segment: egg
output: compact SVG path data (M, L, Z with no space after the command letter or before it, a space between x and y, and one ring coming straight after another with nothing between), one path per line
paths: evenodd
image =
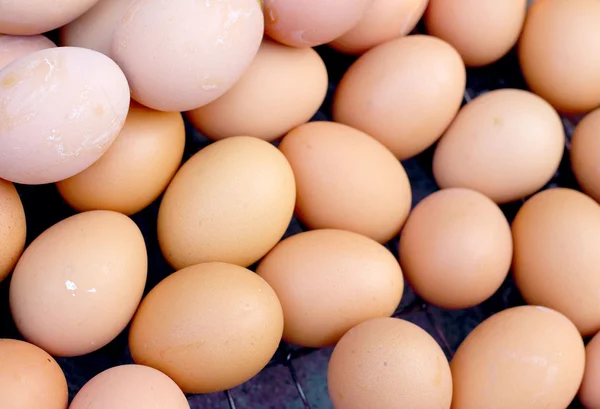
M383 43L409 34L415 27L421 18L428 4L428 0L374 0L360 21L350 30L330 43L331 47L341 52L349 54L361 54L378 45Z
M572 320L584 336L592 335L600 330L600 311L597 307L597 296L600 291L600 276L597 272L600 264L600 205L582 193L568 188L554 188L537 193L522 206L512 224L512 231L514 244L513 273L517 285L525 300L530 304L542 305L557 310Z
M110 51L110 55L124 71L130 84L133 99L150 108L165 111L186 111L208 104L222 95L238 81L255 56L260 45L264 26L263 16L259 3L255 0L204 1L188 0L134 0L123 15L113 34Z
M290 47L265 39L253 61L242 77L229 91L212 103L188 112L187 117L193 125L205 135L214 140L240 135L247 135L270 141L276 140L295 127L309 121L317 111L323 102L328 88L328 75L323 59L311 48L298 48Z
M279 147L290 163L295 176L297 189L296 216L311 229L328 228L347 230L361 234L383 243L388 241L397 234L408 216L411 205L411 187L404 168L390 152L379 142L362 132L345 125L331 122L318 121L308 123L296 128L285 136Z
M598 390L597 386L600 379L600 335L596 334L586 346L586 360L584 376L578 394L579 399L586 409L591 409L600 407L600 390Z
M12 183L0 179L0 282L4 280L11 272L16 264L24 249L26 240L26 220L23 206L21 200L17 191Z
M41 35L23 36L4 35L0 34L0 70L10 63L19 58L34 52L50 48L55 48L56 46L53 42L46 37Z
M422 35L412 35L384 43L370 50L357 59L344 74L334 95L333 108L333 119L367 133L382 143L400 159L406 159L424 151L439 138L455 116L462 102L466 81L466 73L464 65L458 52L445 42L434 37Z
M579 184L585 193L600 203L600 178L599 169L597 165L600 160L600 121L600 108L590 113L581 120L575 128L571 140L571 146L570 155L572 170Z
M440 187L463 187L479 191L498 203L505 203L517 200L534 193L540 189L550 180L557 170L563 155L565 137L563 125L559 116L552 106L539 97L527 91L515 89L500 89L478 96L462 108L436 147L433 160L433 171L436 181Z
M90 167L77 175L57 183L58 191L70 206L79 211L98 210L111 210L131 215L140 211L155 201L167 187L180 165L183 157L185 142L185 128L181 114L157 111L132 103L124 126L115 141L104 155Z
M492 316L476 327L461 344L451 362L451 370L454 383L452 408L471 409L491 408L504 409L562 409L567 408L575 396L584 373L585 351L583 342L574 325L563 315L547 308L535 306L521 306L507 309Z
M393 318L376 318L358 325L347 332L335 347L329 363L327 383L330 397L335 409L363 409L367 408L390 409L402 408L421 409L449 409L452 397L452 380L448 363L441 348L428 333L414 324L404 320Z
M512 239L510 226L500 208L486 196L473 190L460 188L450 188L433 193L420 202L412 211L400 235L399 256L401 265L411 286L424 300L441 307L452 309L469 308L486 300L499 288L508 274L512 259Z
M162 252L166 259L176 270L203 262L218 261L245 266L255 263L277 244L285 232L291 220L294 210L296 190L292 169L285 156L269 143L253 137L242 136L229 138L211 144L197 153L182 166L175 176L164 194L158 214L158 238Z
M0 125L0 178L18 183L35 185L55 182L73 176L90 166L106 152L123 126L129 107L129 87L124 74L111 59L95 51L74 47L56 47L35 52L14 61L0 71L0 115L3 119Z
M68 401L68 391L65 376L56 361L46 352L34 345L22 341L10 339L0 339L0 386L0 400L3 409L39 409L42 401L44 409L66 409Z
M170 378L159 371L149 367L138 365L120 365L108 369L95 376L82 387L76 395L68 409L115 409L119 408L128 409L166 408L173 409L191 409L184 394Z
M250 379L265 367L277 349L283 330L283 315L280 303L273 289L259 276L243 267L222 263L205 263L182 269L169 276L156 286L144 299L132 323L129 336L129 344L133 359L136 363L156 368L172 378L185 393L208 393L232 388Z
M600 49L600 3L595 0L536 0L529 9L518 47L521 70L529 88L549 102L559 111L574 114L587 112L600 105L600 54L589 51Z
M96 4L99 0L30 0L26 1L18 0L3 0L0 17L0 33L16 35L35 35L56 29L68 23L78 17Z
M312 347L321 347L333 345L352 327L371 318L391 316L399 304L404 287L401 269L393 255L382 245L362 235L341 230L325 229L299 233L280 242L259 264L257 272L274 290L281 302L284 316L284 326L283 339L293 344Z
M325 2L318 0L263 0L265 23L265 33L282 44L298 47L312 47L324 44L334 40L353 28L361 20L368 8L374 0L330 0Z
M72 216L57 223L45 231L28 246L15 268L10 285L9 297L11 312L17 328L26 340L42 348L54 356L79 356L98 350L114 339L126 326L134 314L143 294L147 271L147 254L143 236L134 222L126 216L110 211L93 211Z

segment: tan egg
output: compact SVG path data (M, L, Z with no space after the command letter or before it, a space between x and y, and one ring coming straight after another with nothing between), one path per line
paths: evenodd
M74 46L87 48L109 55L113 34L119 23L121 18L129 6L135 0L99 0L94 7L90 9L84 14L60 29L60 41L62 46Z
M415 27L421 18L428 4L428 0L374 0L359 23L346 33L329 44L333 48L341 52L349 54L361 54L378 45L383 43L409 34Z
M600 335L596 334L586 346L586 359L585 370L583 380L579 390L578 396L580 401L586 409L594 409L600 407L600 390L597 386L600 381Z
M597 296L600 291L600 276L597 272L600 264L600 206L590 198L577 191L564 188L555 188L540 192L532 197L522 206L512 224L512 231L514 244L513 273L517 285L525 300L530 304L542 305L557 310L572 320L584 336L592 335L600 330L600 311L597 307Z
M9 295L11 311L17 328L27 341L39 346L55 356L79 356L98 350L114 339L127 325L135 312L143 294L147 271L147 254L143 236L134 222L126 216L111 211L93 211L76 215L63 220L48 229L35 239L24 252L15 269L10 285Z
M179 409L191 409L185 396L174 381L159 371L149 367L138 365L121 365L106 370L95 376L82 387L73 400L68 409L146 409L150 408Z
M284 319L283 339L293 344L312 347L321 347L333 345L351 328L371 318L391 316L400 302L404 286L401 269L395 257L382 245L364 236L346 231L325 229L299 233L280 242L259 264L257 272L275 291L282 304Z
M113 34L110 55L124 71L131 86L132 97L143 105L161 111L187 111L210 103L228 91L240 78L255 57L263 36L264 19L260 5L256 0L206 0L202 1L190 0L135 0L126 11Z
M12 183L0 179L0 282L4 280L11 272L16 264L24 249L26 238L26 220L23 206L21 200L17 191Z
M574 131L571 140L571 146L570 155L572 170L579 184L588 195L600 203L600 169L598 166L600 159L600 110L596 110L590 113L579 122Z
M452 397L452 380L447 359L438 344L427 332L410 322L394 318L376 318L358 325L346 333L335 347L328 367L328 390L335 409L363 409L367 408L390 409L402 408L421 409L449 409Z
M61 195L70 206L79 211L98 210L112 210L129 215L139 212L156 200L167 187L180 165L183 157L185 142L185 129L181 114L157 111L132 103L124 127L108 151L93 165L77 175L57 183L57 188Z
M297 193L296 214L310 229L331 228L351 231L364 235L382 243L387 242L397 234L408 216L411 205L411 187L404 168L386 148L368 135L362 132L342 124L320 121L311 122L296 128L285 136L279 147L290 163L296 179Z
M41 35L23 36L4 35L0 34L0 69L17 59L34 52L50 48L55 48L56 46L53 42L46 37Z
M459 54L448 44L434 37L422 35L412 35L384 43L363 54L346 72L339 84L334 97L333 108L333 117L335 121L348 125L365 132L381 142L400 159L406 159L424 151L439 138L455 116L462 102L466 81L466 71Z
M251 65L238 82L226 93L215 101L198 109L187 112L187 117L198 130L211 139L216 140L239 135L253 136L269 141L276 140L295 127L309 121L323 103L328 87L328 79L327 70L320 56L311 48L298 48L290 47L265 39Z
M519 58L522 72L530 89L552 104L557 110L567 113L583 113L591 110L600 105L600 54L589 51L600 48L600 2L593 0L536 0L529 9L519 44Z
M70 177L82 171L98 160L110 146L123 126L129 107L129 87L124 74L111 59L95 51L73 47L57 47L34 52L11 63L0 71L0 167L0 177L13 182L33 185L51 183Z
M0 386L0 401L3 409L38 409L43 401L43 409L66 409L68 402L68 392L66 379L61 369L55 360L46 352L34 345L22 341L10 339L0 339Z
M241 136L224 139L208 146L196 154L182 166L167 189L161 203L158 216L158 238L164 257L174 268L179 269L203 262L220 261L247 267L257 261L276 245L286 231L293 215L296 193L294 178L290 165L284 156L272 145L257 138Z
M505 203L517 200L534 193L543 187L554 175L563 156L565 135L561 119L552 106L539 97L527 91L515 89L502 89L486 93L474 99L462 108L436 147L433 160L433 171L436 181L440 187L464 187L479 191L498 203Z
M562 409L567 408L575 396L583 376L585 361L585 351L583 341L574 325L563 315L546 308L534 306L520 306L501 311L484 321L471 332L460 346L451 362L451 367L454 386L452 408L469 409L493 408L502 409Z
M312 47L324 44L332 41L344 34L358 24L373 0L330 0L324 2L320 0L263 0L265 25L265 33L282 44L298 47Z
M56 29L70 22L78 17L96 4L99 0L30 0L26 1L20 0L3 0L1 5L0 24L0 33L16 35L36 35Z
M129 344L134 362L156 368L169 376L187 393L210 393L235 387L250 379L266 366L278 347L283 329L283 315L280 303L273 289L259 276L243 267L222 263L206 263L189 267L174 273L157 285L144 299L132 323L129 336Z
M492 296L501 285L508 274L512 259L512 238L509 224L499 207L492 201L482 194L472 190L459 188L450 188L433 193L420 202L412 211L403 229L400 237L399 256L401 265L411 286L424 300L444 308L467 308L477 305Z

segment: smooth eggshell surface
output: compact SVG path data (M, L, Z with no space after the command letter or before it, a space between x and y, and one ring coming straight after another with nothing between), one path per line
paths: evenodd
M600 382L600 335L596 334L586 346L586 359L585 370L583 380L579 390L578 396L580 401L586 409L595 409L600 408L600 389L597 387Z
M68 392L66 379L61 369L55 360L46 352L34 345L22 341L10 339L0 339L0 401L2 409L39 409L42 401L44 409L66 409L68 402Z
M28 184L42 184L55 182L72 176L82 171L98 160L110 146L124 124L129 107L129 88L124 74L112 60L100 53L87 49L72 47L58 47L38 51L14 61L0 71L0 167L0 177L17 183Z
M583 341L574 325L563 315L546 308L534 306L519 306L502 311L485 320L470 333L457 350L451 362L451 367L454 384L452 408L469 409L491 408L504 409L526 408L531 409L562 409L567 408L575 396L583 376L585 361L585 351Z
M131 219L119 213L107 211L92 211L69 217L52 226L35 239L24 252L15 269L11 282L9 295L11 311L17 328L26 340L41 347L55 356L78 356L92 352L108 344L126 327L140 302L146 281L147 267L147 257L144 239L139 229Z
M24 249L26 238L26 220L23 206L21 200L17 191L12 183L0 179L0 282L4 280L11 272L16 264Z
M189 267L170 275L155 287L144 299L132 323L129 336L129 345L134 362L156 368L169 376L187 393L210 393L235 387L250 379L266 366L278 347L283 329L283 315L280 303L273 289L259 276L243 267L222 263L206 263Z
M579 184L585 193L600 203L600 168L598 165L600 162L600 108L590 113L578 123L572 135L570 155L572 170Z
M34 52L50 48L55 48L56 46L53 42L46 37L41 35L26 36L0 35L0 70L13 61L19 58Z
M363 409L367 408L388 409L406 408L417 409L449 409L452 396L452 380L447 359L436 341L424 330L410 322L394 318L376 318L358 325L346 333L335 347L328 367L328 390L335 409Z
M135 0L124 14L113 36L110 54L124 71L131 85L132 97L142 104L154 109L165 111L186 111L208 104L222 95L238 81L257 53L263 34L264 21L259 3L255 0L200 1L192 0Z
M356 60L345 73L340 82L334 96L333 109L333 120L348 125L367 133L381 142L400 159L406 159L420 153L430 146L441 136L456 114L460 107L465 89L466 79L465 67L458 52L447 43L434 37L423 35L412 35L387 42L371 49Z

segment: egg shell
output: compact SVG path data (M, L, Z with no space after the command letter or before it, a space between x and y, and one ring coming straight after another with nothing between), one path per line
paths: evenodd
M70 177L82 171L97 161L110 146L123 126L129 107L129 90L126 78L114 61L98 52L76 47L56 47L35 52L14 61L0 71L0 117L4 118L0 125L0 177L13 182L33 185L51 183Z
M396 235L406 220L411 206L411 189L407 175L403 167L394 156L379 142L362 132L345 125L331 122L318 121L308 123L294 129L284 137L279 147L290 163L296 179L297 193L296 214L310 229L329 228L347 230L362 234L382 243L386 242Z
M163 196L158 215L158 238L164 257L176 270L203 262L218 261L247 266L257 261L276 245L286 231L293 215L296 193L294 178L291 167L285 157L273 145L256 138L243 136L228 138L214 143L199 151L180 168Z
M402 408L421 409L449 409L452 396L452 380L447 359L436 341L425 331L414 324L404 320L393 318L376 318L358 325L346 333L335 347L328 367L328 390L335 409L363 409L367 408L390 409Z
M298 47L313 47L330 42L341 36L357 25L374 0L331 0L324 2L320 0L263 0L265 23L265 33L282 44Z
M534 409L562 409L567 408L575 396L584 373L585 357L584 343L575 326L563 315L547 308L532 306L518 306L499 312L484 321L473 330L461 344L451 362L451 367L454 384L452 408L477 409L486 408L509 409L523 408Z
M333 120L348 125L367 133L381 142L400 159L406 159L420 153L430 146L441 136L456 114L462 102L466 81L466 73L464 65L458 52L447 43L434 37L423 35L412 35L387 42L371 49L356 60L344 74L335 92L333 104Z
M265 39L253 61L240 80L228 91L214 102L187 113L187 117L196 128L205 135L214 140L240 135L247 135L270 141L276 140L295 127L309 121L317 111L323 102L328 88L328 79L327 70L321 57L311 48L298 48L290 47Z
M139 229L131 219L119 213L108 211L93 211L79 214L63 220L46 230L29 245L16 266L10 285L9 299L12 315L17 328L27 341L39 346L55 356L78 356L92 352L108 344L125 328L134 314L143 294L147 271L147 255L143 237Z
M594 200L575 190L564 188L554 188L537 193L521 207L512 224L514 251L512 268L515 281L524 299L530 304L542 305L557 310L572 320L584 336L592 335L600 330L600 311L597 307L597 298L600 291L600 276L597 269L600 264L600 207Z
M598 165L600 161L600 108L585 116L576 126L571 139L571 144L570 155L572 170L579 184L585 193L600 203L600 177Z
M518 47L521 70L529 88L549 102L560 111L566 113L585 113L600 105L600 53L589 52L600 48L600 3L595 0L536 0L529 9Z
M475 98L462 108L436 147L433 160L433 172L437 183L441 188L454 187L463 187L479 191L498 203L505 203L520 199L534 193L543 187L554 175L563 156L565 136L563 125L557 112L545 101L531 92L515 89L501 89L488 92Z
M166 188L180 166L183 157L185 142L185 129L183 119L180 113L170 113L153 110L133 102L130 108L125 124L115 141L104 155L90 167L75 176L57 183L58 191L70 206L79 211L98 210L111 210L131 215L140 211L155 201Z
M34 52L49 48L55 48L56 46L53 42L46 37L41 35L23 36L4 35L0 34L0 70L10 63L19 58Z
M222 95L238 81L255 56L262 40L264 24L262 11L256 0L201 1L191 0L135 0L125 12L113 34L110 55L124 71L131 85L132 98L144 105L161 111L186 111L208 104Z
M333 345L352 327L371 318L391 316L400 302L404 286L401 269L391 252L375 241L358 234L340 230L325 229L309 231L297 234L282 241L260 262L257 272L275 291L282 304L284 319L283 340L294 344L311 347L321 347Z
M509 224L500 208L492 201L482 194L472 190L460 188L450 188L433 193L420 202L412 211L402 231L400 238L399 255L401 266L411 286L424 300L443 308L469 308L486 300L499 288L508 274L512 259L512 238Z
M428 0L374 0L360 21L350 31L328 44L333 48L343 53L359 55L378 45L383 43L409 34L415 27L421 18L428 4Z
M73 400L68 409L145 409L150 408L191 409L184 394L170 378L159 371L149 367L138 365L122 365L110 368L95 376L82 387Z
M266 366L278 347L283 329L283 315L280 303L274 291L261 277L242 267L224 263L204 263L180 270L164 279L145 297L132 323L129 336L129 344L133 359L137 363L156 368L169 376L187 393L210 393L235 387L250 379Z
M66 379L61 369L55 360L46 352L34 345L22 341L10 339L0 339L0 386L0 400L3 409L39 409L42 401L44 409L66 409L68 402L68 392Z
M10 273L16 264L24 249L26 240L26 220L23 206L21 200L17 191L12 183L0 179L0 282L4 280Z
M600 337L597 333L586 346L586 359L585 370L583 380L578 393L579 400L586 409L594 409L600 407L600 390L596 387L600 381Z

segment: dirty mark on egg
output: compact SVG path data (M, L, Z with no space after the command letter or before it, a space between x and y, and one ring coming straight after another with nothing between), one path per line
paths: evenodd
M229 36L230 31L240 20L249 18L253 15L253 11L245 11L242 9L234 7L232 4L228 3L227 2L226 9L222 14L222 30L220 34L215 41L215 45L224 46Z
M70 280L66 280L65 282L65 286L68 291L71 291L71 295L74 297L76 296L75 291L76 291L78 287L77 287L76 283Z

